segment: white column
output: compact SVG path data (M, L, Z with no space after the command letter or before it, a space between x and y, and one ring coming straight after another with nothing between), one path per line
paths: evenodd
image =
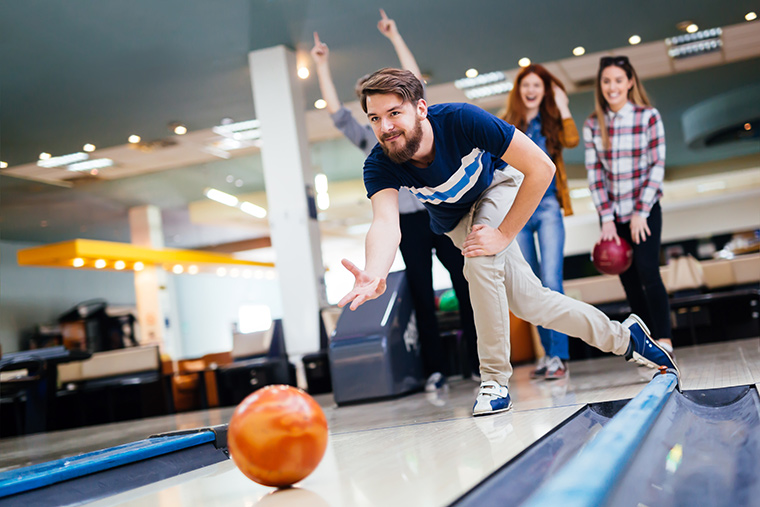
M320 308L327 306L323 266L313 187L314 183L310 161L305 123L305 102L298 77L294 52L281 45L248 53L256 117L261 123L261 149L268 205L268 216L283 300L283 320L287 352L300 372L302 355L317 351L319 347L319 332L318 319Z
M175 360L182 357L180 326L176 301L176 294L171 276L165 272L163 268L147 263L143 270L134 272L137 310L141 344L158 344L160 349ZM164 244L160 208L149 205L129 208L129 219L132 244L153 248L163 248Z

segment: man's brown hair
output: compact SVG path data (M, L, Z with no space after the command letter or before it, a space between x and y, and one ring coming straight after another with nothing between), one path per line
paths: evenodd
M360 98L361 104L365 114L367 111L367 96L378 94L395 94L401 97L404 102L409 102L415 105L418 100L423 98L424 89L421 82L411 71L392 68L383 68L371 74L361 83Z

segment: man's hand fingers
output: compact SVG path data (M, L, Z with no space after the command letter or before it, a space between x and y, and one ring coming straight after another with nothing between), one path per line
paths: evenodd
M388 18L384 10L383 9L379 9L381 16L382 20L388 20Z
M367 296L358 295L353 301L350 306L351 311L354 311L362 304L367 300Z
M347 259L342 259L341 262L344 267L351 272L354 276L358 277L361 272L361 271L357 266Z
M338 305L340 308L344 307L347 303L351 302L355 297L355 295L353 291L352 291L341 299L338 303Z
M320 43L320 38L319 40L318 32L315 31L314 33L313 31L314 39L315 46L318 46Z

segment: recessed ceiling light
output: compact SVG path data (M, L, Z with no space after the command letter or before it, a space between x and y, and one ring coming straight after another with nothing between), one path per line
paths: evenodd
M40 152L39 159L42 160L47 160L51 158L51 154L46 152L42 152L41 154Z
M479 72L478 73L477 69L471 68L465 72L466 77L470 78L474 78L478 76Z
M204 190L204 193L208 198L225 205L232 206L232 207L237 206L238 202L237 197L231 195L213 188L208 188Z
M91 171L97 169L101 169L113 166L114 164L113 159L103 158L99 158L76 163L69 164L66 169L69 171Z
M8 163L4 161L0 161L0 169L4 169L8 167Z
M48 168L59 167L85 161L89 159L89 155L82 152L78 152L70 154L54 157L52 157L48 154L41 154L40 159L37 163L38 166Z
M629 37L628 41L630 45L635 45L640 43L641 41L641 37L637 35L631 35L633 36Z
M114 268L117 270L121 270L125 269L126 265L126 263L125 262L121 260L117 260L114 264Z
M105 267L106 267L107 262L103 259L99 259L95 261L95 265L94 263L96 269L101 269Z
M128 142L132 144L135 144L140 142L141 141L141 137L137 135L130 135L128 138Z
M686 31L689 33L694 33L698 31L698 25L697 25L693 23L686 27Z
M751 130L752 128L751 124L749 123L745 123L744 125L744 129L747 131Z
M245 201L240 204L240 209L244 212L248 214L258 218L262 218L266 217L267 213L266 209L254 204L247 201Z
M745 15L745 20L750 21L754 20L757 18L757 14L753 11L749 12Z
M525 56L518 61L518 65L523 68L528 66L531 64L531 60Z
M309 77L310 73L309 69L306 67L299 67L297 73L298 77L302 79L306 79Z
M188 268L188 273L192 275L194 275L198 273L199 271L199 269L197 265L190 265Z
M321 99L319 99L315 101L314 106L316 109L320 109L320 110L325 108L327 104L325 100Z
M178 264L175 265L174 265L172 269L173 273L178 274L179 274L183 273L184 269L184 268L182 265Z
M316 200L318 209L323 211L328 209L330 205L330 201L329 194L325 193L320 193L316 195Z
M585 54L585 48L581 46L577 46L579 47L575 47L572 51L573 55L578 56Z
M227 272L227 269L224 267L219 267L216 272L219 277L223 277L226 276Z
M143 263L139 261L138 261L134 263L133 267L134 271L142 271L144 268L145 267Z
M91 144L92 143L88 143L83 146L83 151L88 152L88 153L91 152L95 151L96 148L95 145Z
M85 262L84 259L80 258L75 258L72 263L73 266L76 267L80 267L84 266Z
M318 173L314 178L315 182L315 189L317 193L324 193L328 191L328 180L326 175L322 173Z
M183 125L179 124L175 126L173 130L175 134L179 135L183 135L187 133L187 128Z

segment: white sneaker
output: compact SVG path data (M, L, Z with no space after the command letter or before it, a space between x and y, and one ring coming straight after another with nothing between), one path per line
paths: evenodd
M473 409L473 415L476 416L492 414L506 411L512 408L511 398L507 387L499 384L495 381L484 381L481 384Z
M530 376L531 379L544 378L547 370L547 365L549 358L546 354L540 358Z
M446 377L439 372L435 372L429 376L426 382L425 387L425 392L434 392L439 389L443 388L446 384Z

